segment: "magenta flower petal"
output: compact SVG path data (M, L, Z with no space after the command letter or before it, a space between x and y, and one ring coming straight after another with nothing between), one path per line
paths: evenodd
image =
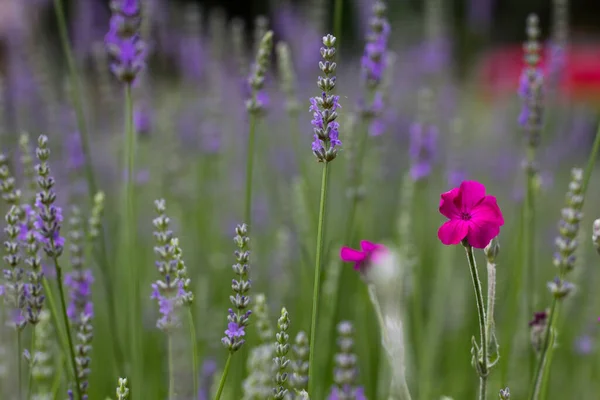
M376 244L365 240L362 240L360 243L361 248L363 252L371 252L375 250L380 246Z
M469 231L469 223L465 221L458 219L453 219L448 221L441 226L438 231L438 237L443 244L447 245L451 245L458 244L468 235Z
M485 196L485 198L476 206L471 210L471 216L472 220L477 221L488 221L496 223L498 226L502 226L504 224L504 220L500 209L494 196Z
M459 189L459 193L454 203L460 204L461 211L468 212L475 207L478 203L484 199L485 195L485 186L479 182L473 181L463 181Z
M494 222L480 221L471 220L469 224L469 232L467 236L467 241L472 247L482 249L486 247L494 237L498 236L500 230L500 226Z
M340 256L343 262L359 262L364 260L366 256L363 252L347 247L342 247L340 252Z
M459 218L460 214L460 211L456 205L455 201L458 196L459 192L459 188L455 188L441 195L439 209L440 213L450 219L455 218Z

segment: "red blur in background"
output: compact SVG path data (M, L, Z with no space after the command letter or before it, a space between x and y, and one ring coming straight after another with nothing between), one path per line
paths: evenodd
M595 44L573 44L568 46L562 55L563 67L550 72L550 47L546 46L542 56L541 67L544 72L545 79L557 79L559 96L566 101L585 102L600 102L600 43ZM480 77L485 97L496 99L505 96L516 96L520 76L524 66L524 53L521 45L515 45L498 48L489 52L483 57L479 69Z

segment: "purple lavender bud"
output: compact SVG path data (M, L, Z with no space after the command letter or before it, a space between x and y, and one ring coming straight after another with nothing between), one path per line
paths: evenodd
M548 321L548 312L545 310L541 312L535 312L533 318L529 323L530 331L530 338L533 349L537 352L541 351L543 347Z
M314 139L312 145L312 150L318 161L327 163L336 158L338 149L342 144L338 137L339 135L339 123L336 122L337 116L337 109L341 108L338 96L332 94L335 88L336 80L335 73L337 65L334 60L335 58L335 48L336 38L329 34L322 38L323 46L320 51L323 61L318 64L325 77L319 76L317 81L317 85L322 92L320 96L317 96L310 99L311 105L308 110L313 113L313 118L311 122L314 130Z

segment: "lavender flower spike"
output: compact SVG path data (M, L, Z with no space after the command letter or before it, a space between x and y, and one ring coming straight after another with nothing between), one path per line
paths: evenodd
M92 270L84 268L85 261L83 251L83 240L84 236L80 209L73 207L71 211L72 215L69 220L70 229L69 233L72 271L65 276L65 284L69 289L70 303L67 310L67 314L75 331L77 332L75 345L76 357L82 400L88 398L88 380L91 372L90 368L93 332L91 321L93 317L93 306L91 298L91 286L93 282Z
M289 314L285 308L282 308L281 312L281 316L278 321L278 325L279 331L276 335L275 356L273 360L275 368L275 378L274 376L275 387L273 390L273 399L278 400L283 400L288 395L288 390L286 387L286 383L288 376L288 365L290 364L290 360L287 356L289 349L289 336L287 332L290 324Z
M525 53L524 60L526 65L521 75L518 93L523 102L522 110L519 116L519 124L525 129L528 146L534 149L539 145L539 138L541 130L543 105L542 102L542 95L543 75L540 66L540 58L541 46L539 42L539 38L540 34L538 17L532 13L527 20L527 33L528 39L524 46Z
M232 288L234 295L230 296L230 300L235 310L229 308L228 323L225 335L222 339L223 345L229 349L230 353L236 352L244 343L245 329L248 325L251 312L248 308L250 301L248 294L251 287L251 282L248 278L250 252L248 249L249 240L248 233L248 228L246 224L236 226L236 234L234 241L239 249L235 251L236 263L232 268L238 278L232 280Z
M361 100L360 108L364 119L369 120L369 134L372 136L378 136L382 134L385 128L381 117L384 110L384 95L381 89L385 68L387 64L387 42L391 31L389 23L385 17L386 9L385 3L381 0L377 0L373 6L373 16L370 23L370 30L366 39L367 41L361 63L363 79L367 90L366 99Z
M20 229L18 224L19 220L19 207L14 205L9 210L6 216L7 227L4 230L8 239L4 243L5 254L3 258L8 268L3 270L4 285L2 285L4 301L10 307L12 314L10 324L20 331L26 326L27 321L23 316L23 310L25 306L26 294L26 288L23 282L24 271L20 264L22 260L17 239Z
M175 246L172 245L173 238L173 233L169 228L170 220L166 215L166 205L165 200L161 199L155 201L155 210L159 216L152 221L155 228L154 234L156 242L154 251L157 256L157 260L155 264L162 278L156 281L151 285L152 289L152 293L151 298L156 299L158 303L161 316L157 322L157 327L163 331L168 332L180 324L180 320L176 313L176 309L181 303L179 295L182 288L181 282L177 277L179 261Z
M335 385L332 389L330 394L327 400L340 400L350 398L358 400L366 400L364 389L360 386L355 386L357 374L357 357L353 350L354 345L353 336L354 329L352 323L346 321L342 321L337 325L338 337L338 344L339 350L335 357L334 381Z
M314 139L312 145L312 150L318 161L327 163L336 158L338 149L342 144L338 137L339 135L339 124L336 120L338 115L336 110L340 108L339 100L339 96L333 95L336 83L335 73L337 65L334 60L336 51L335 48L336 39L333 35L329 34L323 37L323 46L320 51L323 61L318 64L325 77L319 76L317 81L317 85L322 92L321 96L316 96L310 99L311 105L308 110L313 113L313 119L311 122L314 129Z
M112 71L119 80L128 83L132 83L144 66L145 50L145 45L140 37L141 15L139 0L112 0L111 5L112 15L110 21L110 27L108 32L105 37L105 44L108 52L113 60L111 67Z

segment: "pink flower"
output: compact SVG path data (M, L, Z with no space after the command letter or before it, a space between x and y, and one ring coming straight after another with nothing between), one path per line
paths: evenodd
M471 247L484 249L493 238L497 236L504 221L501 211L497 204L496 198L485 194L485 185L475 181L463 181L459 187L442 194L439 207L440 213L450 219L441 226L438 232L438 237L444 245L458 244L465 240Z
M364 240L360 242L361 250L356 250L345 246L341 248L340 255L343 262L354 262L354 270L363 270L373 259L373 257L386 251L385 246Z

